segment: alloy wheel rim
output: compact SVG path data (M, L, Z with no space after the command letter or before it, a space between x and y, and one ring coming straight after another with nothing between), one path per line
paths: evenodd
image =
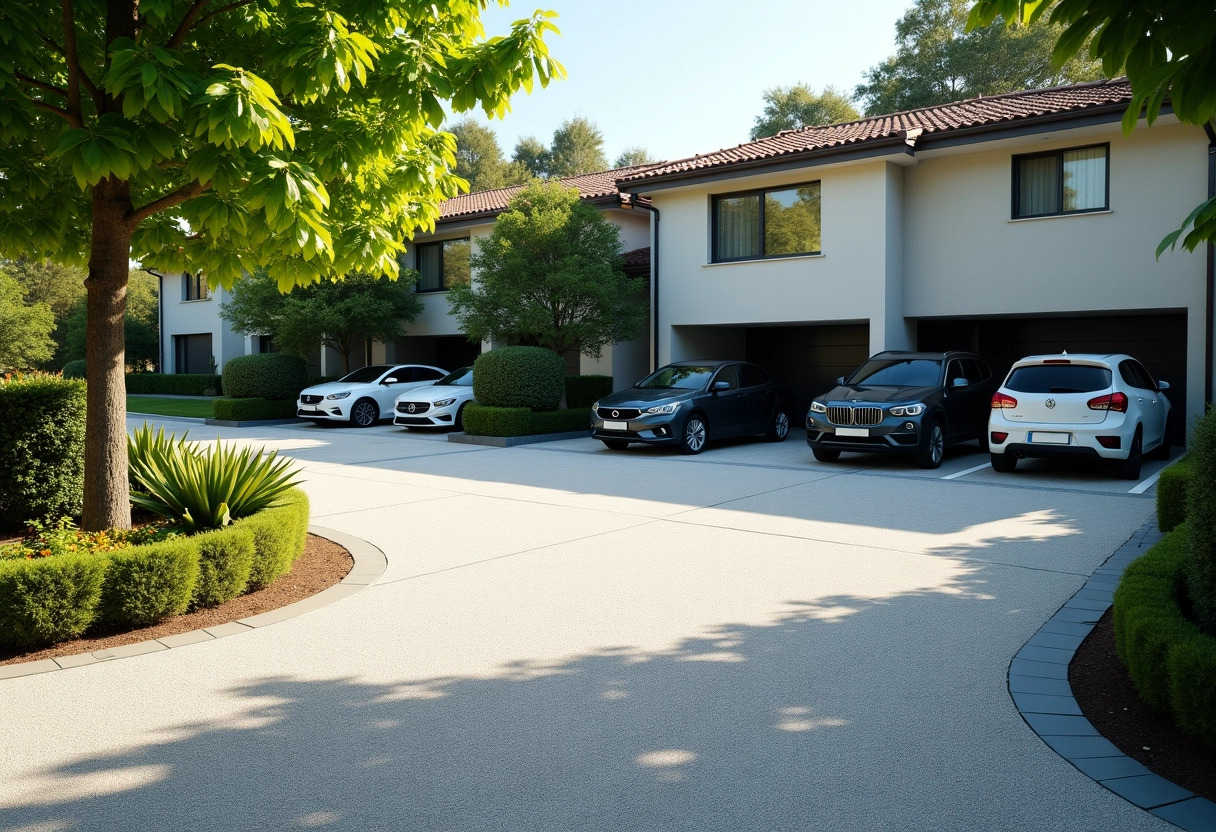
M356 406L355 411L355 419L357 424L364 426L371 424L373 417L371 410L371 406L364 403Z
M693 450L699 450L703 447L705 440L705 429L703 423L697 419L692 419L688 423L685 433L685 439L689 448Z
M787 414L783 412L779 412L776 418L776 433L779 438L783 438L787 435L789 428L789 422Z
M934 462L938 462L942 459L944 450L944 439L940 426L935 426L932 432L930 441L931 445L931 456Z

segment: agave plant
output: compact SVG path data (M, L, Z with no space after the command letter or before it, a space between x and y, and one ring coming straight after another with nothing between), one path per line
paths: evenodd
M186 440L187 436L165 435L162 427L155 432L146 424L129 437L128 452L132 484L131 503L173 520L190 532L223 527L235 520L255 513L267 507L281 494L299 482L294 478L298 471L289 460L277 459L277 452L264 453L264 449L238 449L220 445L206 452Z

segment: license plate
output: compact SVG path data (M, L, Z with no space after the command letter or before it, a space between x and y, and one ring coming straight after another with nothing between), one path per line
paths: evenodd
M1036 431L1030 433L1030 440L1032 443L1047 444L1056 444L1065 445L1070 444L1070 434L1066 433Z
M853 437L867 437L871 434L868 428L861 428L839 427L836 430L836 436Z
M628 431L628 422L622 421L605 421L603 424L603 430L622 431Z
M319 412L318 408L309 406L303 406L299 409L304 412L313 412L311 413Z

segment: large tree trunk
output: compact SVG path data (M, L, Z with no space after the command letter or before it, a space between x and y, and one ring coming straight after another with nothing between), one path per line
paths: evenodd
M124 328L131 235L126 218L132 207L127 183L108 178L94 187L92 199L92 240L87 289L86 343L87 391L84 508L81 528L88 530L131 528L128 476L125 387L125 337Z

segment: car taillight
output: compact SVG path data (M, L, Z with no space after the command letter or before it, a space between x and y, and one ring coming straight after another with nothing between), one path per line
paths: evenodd
M1097 397L1092 399L1087 402L1088 409L1099 410L1115 411L1126 413L1128 406L1128 398L1123 392L1116 392L1114 393Z
M1007 438L1009 434L1005 432L994 431L990 433L990 441L994 444L1003 444Z
M1004 393L998 392L993 395L991 402L992 409L1001 409L1016 408L1018 404L1016 399Z

